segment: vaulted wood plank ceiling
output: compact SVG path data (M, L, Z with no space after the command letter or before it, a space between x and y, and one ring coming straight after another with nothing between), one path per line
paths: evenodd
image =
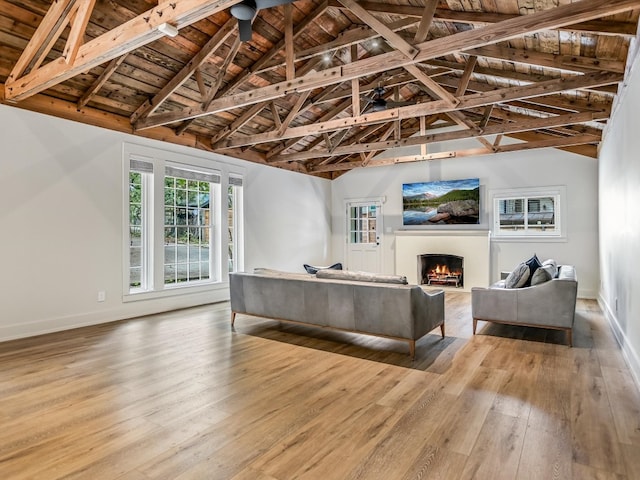
M597 147L624 74L631 41L636 36L640 0L395 0L390 2L347 0L256 0L258 10L246 41L240 38L238 20L230 13L235 4L249 5L251 0L132 0L88 0L22 1L0 0L0 101L10 105L327 178L334 178L352 169L407 162L553 147L596 158ZM432 143L474 138L474 148L430 151ZM377 155L400 145L415 147L410 155Z

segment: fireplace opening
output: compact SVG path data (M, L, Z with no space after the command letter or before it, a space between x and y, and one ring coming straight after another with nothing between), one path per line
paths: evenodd
M430 285L449 286L458 288L462 288L464 284L463 267L463 261L464 257L454 255L442 254L423 254L418 256L418 278L421 284Z

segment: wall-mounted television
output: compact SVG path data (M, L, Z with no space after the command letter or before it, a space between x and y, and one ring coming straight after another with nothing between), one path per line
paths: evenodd
M403 226L416 226L456 224L479 224L480 202L480 195L479 191L480 185L478 178L467 179L411 183L403 184L402 188L403 206Z

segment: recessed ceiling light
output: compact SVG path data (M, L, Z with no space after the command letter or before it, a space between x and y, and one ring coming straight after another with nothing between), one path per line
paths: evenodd
M325 55L324 53L323 59L326 63L327 62L331 61L331 55L328 53L326 53Z
M372 42L372 46L373 48L377 48L379 45L379 41L376 39L375 38Z

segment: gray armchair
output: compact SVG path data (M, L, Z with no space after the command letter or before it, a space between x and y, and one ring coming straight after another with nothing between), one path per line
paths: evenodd
M478 320L498 323L537 327L562 330L566 332L568 345L572 347L572 328L574 323L577 292L577 278L574 266L565 265L559 266L557 276L544 283L530 287L507 289L502 281L488 288L472 288L472 303L473 333L476 333Z

